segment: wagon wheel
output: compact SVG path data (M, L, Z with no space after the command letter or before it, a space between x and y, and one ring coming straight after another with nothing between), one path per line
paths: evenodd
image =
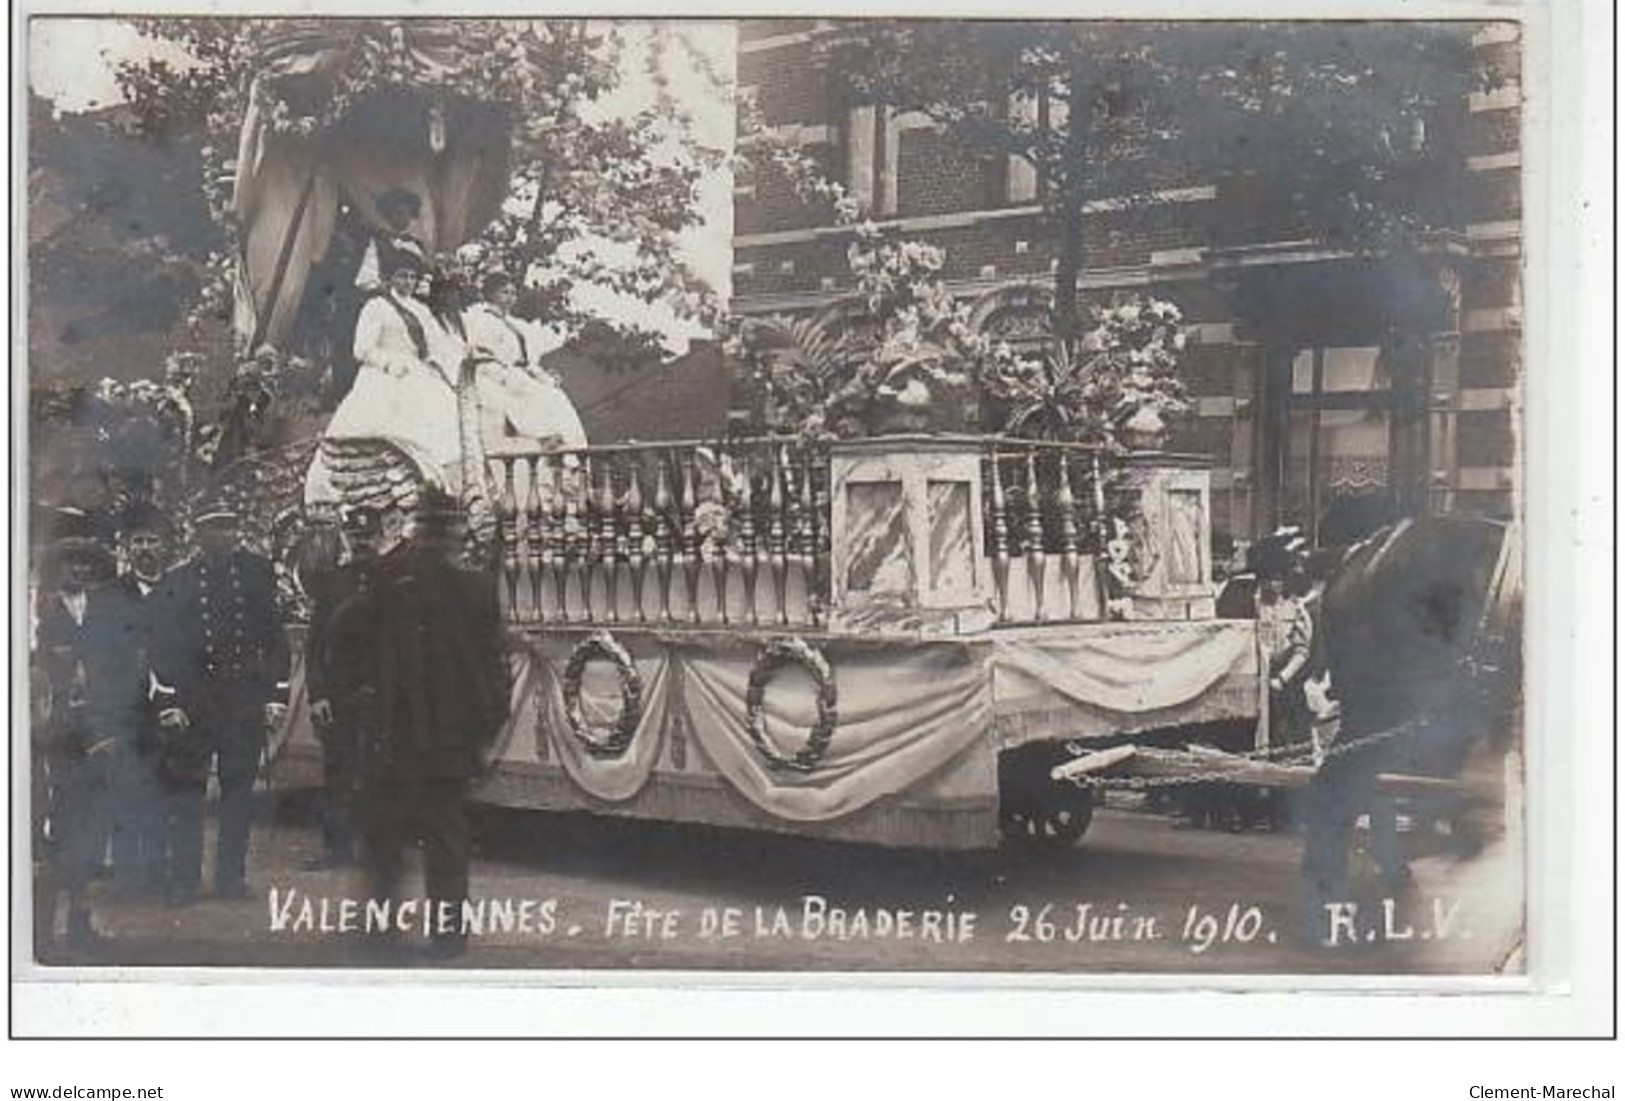
M1084 836L1092 820L1094 807L1092 790L1074 786L1074 794L1068 793L1046 806L1023 808L1001 807L999 821L1001 837L1007 845L1037 850L1063 850L1071 848Z
M1093 788L1051 780L1050 769L1072 758L1065 749L1052 743L1034 743L1001 754L998 765L999 787L999 827L1002 840L1007 846L1034 851L1054 852L1068 850L1081 839L1091 823L1094 807Z

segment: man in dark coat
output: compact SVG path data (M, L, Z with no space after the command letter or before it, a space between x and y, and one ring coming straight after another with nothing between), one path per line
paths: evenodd
M143 667L128 602L107 584L114 572L114 555L93 537L90 518L74 510L62 510L42 567L42 594L37 606L36 662L43 681L36 687L45 702L43 721L37 731L38 768L42 769L49 879L42 887L36 934L43 943L54 925L56 895L65 894L68 908L66 932L70 946L92 947L101 939L91 920L89 889L106 853L112 821L114 761L118 744L132 730L140 705Z
M309 586L313 606L305 647L305 676L313 723L323 754L322 828L325 852L307 867L316 871L350 864L354 858L355 812L360 779L361 749L373 741L375 702L372 576L381 525L377 511L361 506L345 513L342 521L350 558L344 565L313 578Z
M466 938L460 915L468 894L471 841L465 806L467 784L482 771L484 752L508 716L509 686L495 574L462 568L452 562L460 547L459 516L455 503L441 493L428 492L409 540L380 558L375 573L376 590L371 613L377 650L377 734L366 764L363 795L363 845L374 898L392 898L399 883L403 845L413 838L421 843L436 955L452 956L462 951Z
M120 532L127 568L109 587L125 599L140 656L142 687L138 708L117 746L112 844L115 890L121 897L143 897L156 893L162 883L164 838L155 710L151 706L150 656L153 642L153 594L158 590L169 564L174 531L167 517L154 504L143 502L129 506L121 517Z
M204 797L210 768L217 767L220 791L219 839L214 872L214 891L221 898L246 898L245 867L250 830L253 789L265 745L268 706L285 700L289 655L270 561L241 547L238 514L230 504L207 506L195 519L201 553L170 571L156 596L158 633L153 662L158 681L174 695L159 716L164 738L164 769L170 789L170 876L175 902L184 904L196 896L202 872Z

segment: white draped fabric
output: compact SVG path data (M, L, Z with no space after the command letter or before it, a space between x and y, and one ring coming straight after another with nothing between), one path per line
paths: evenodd
M607 758L590 754L566 722L561 671L587 632L573 630L514 637L511 652L514 673L513 718L500 743L494 768L561 768L576 788L605 803L628 804L661 783L691 783L694 775L718 776L749 804L785 822L817 823L841 819L896 794L922 806L959 804L993 795L997 751L1038 738L1083 738L1225 718L1255 718L1259 707L1256 647L1250 622L1213 621L1152 624L1114 624L993 633L956 640L888 641L823 636L807 640L823 654L835 681L837 720L826 751L807 772L775 766L751 739L746 695L761 639L676 632L616 631L637 667L642 683L642 711L625 753ZM790 665L766 682L763 704L768 742L780 757L792 757L805 743L818 715L810 680ZM594 661L581 682L581 708L592 738L600 740L623 710L619 683L607 664ZM986 756L989 768L964 768L968 753ZM675 741L685 741L686 765L673 764ZM983 790L966 790L964 777L978 778Z
M997 638L994 644L992 684L1000 743L1007 747L1042 738L1089 738L1230 718L1252 718L1258 716L1258 661L1255 626L1251 621L1214 620L1173 623L1118 623L1051 629Z
M685 652L683 656L684 697L696 741L731 786L755 805L780 818L801 821L831 820L865 807L884 796L909 790L973 747L990 753L985 738L992 717L985 650L949 645L920 644L904 649L831 644L826 647L836 684L838 721L827 752L810 772L772 768L747 733L746 691L755 653ZM803 743L817 716L813 693L786 674L768 684L764 700L768 736L781 755L791 756Z

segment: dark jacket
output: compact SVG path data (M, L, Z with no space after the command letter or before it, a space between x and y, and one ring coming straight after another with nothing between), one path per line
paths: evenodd
M305 682L309 700L345 701L375 684L375 641L373 636L376 602L371 599L373 562L355 563L320 575L311 590L312 612L305 643Z
M508 715L508 676L495 575L459 568L434 551L407 544L380 558L375 569L375 604L371 616L376 642L378 692L376 768L383 774L405 779L452 779L473 777L481 768L482 750L494 739Z
M100 739L131 740L136 736L146 681L143 630L137 605L114 583L88 589L82 623L75 619L59 591L43 595L38 608L37 657L51 696L51 734L72 743L57 747L79 752Z
M258 555L241 550L217 557L198 555L171 570L151 599L154 636L153 665L160 682L174 690L176 704L188 712L267 703L283 699L289 668L289 651L270 561Z

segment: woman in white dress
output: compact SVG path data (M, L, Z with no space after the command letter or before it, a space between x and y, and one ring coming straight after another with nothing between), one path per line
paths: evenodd
M359 366L356 381L324 431L324 441L382 440L394 445L412 461L424 482L460 495L463 457L456 386L466 346L413 295L424 276L422 260L406 250L391 251L381 258L388 289L366 301L358 319L353 350ZM331 478L327 459L319 448L306 481L306 502L337 501L341 494Z
M511 278L500 272L487 277L482 286L483 299L462 314L470 351L480 362L475 377L482 408L482 433L488 453L580 448L588 444L578 413L554 376L538 363L548 336L540 327L511 315L518 293Z

